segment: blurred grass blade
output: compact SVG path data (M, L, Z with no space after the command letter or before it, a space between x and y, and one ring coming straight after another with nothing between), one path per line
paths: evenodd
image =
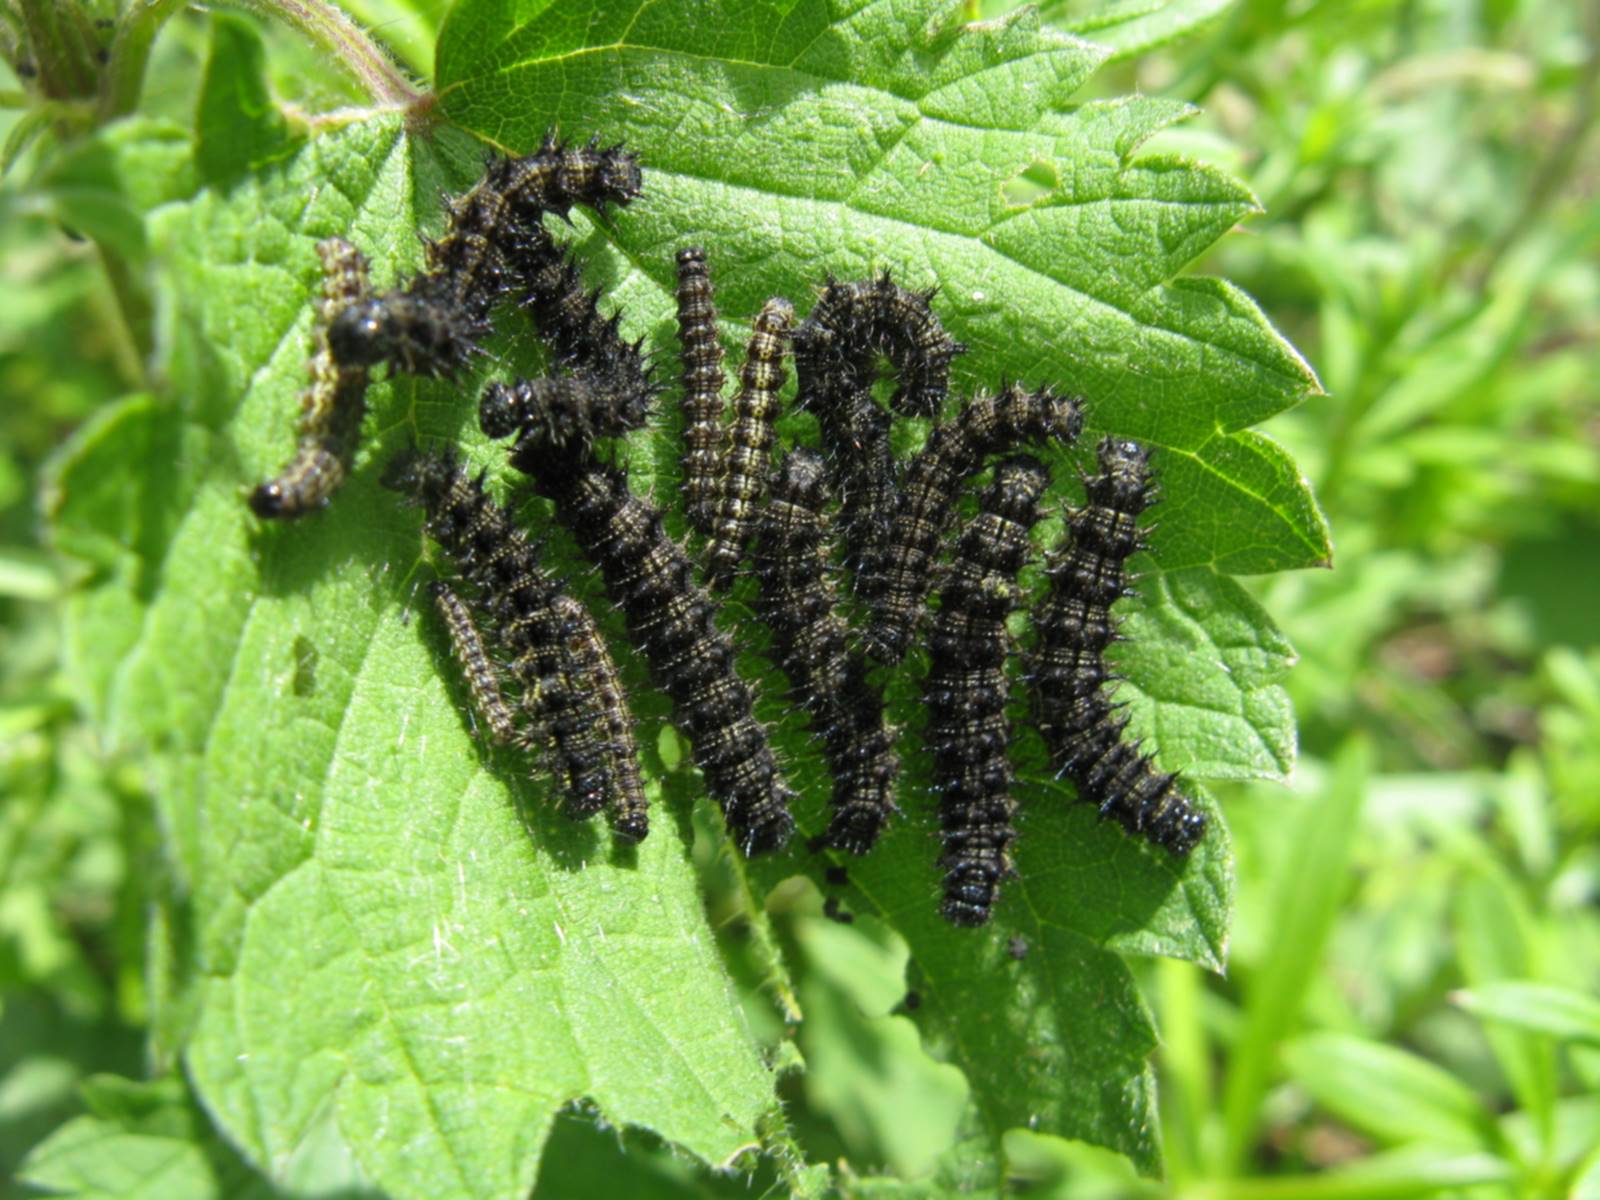
M1535 975L1531 946L1534 935L1534 920L1516 886L1500 871L1486 867L1482 875L1467 882L1458 894L1454 916L1456 944L1465 981L1474 988ZM1507 1025L1491 1023L1484 1028L1487 1039L1519 1103L1539 1132L1541 1144L1548 1147L1553 1134L1556 1093L1556 1072L1553 1048L1546 1037Z
M12 126L0 151L0 176L7 174L15 163L38 136L46 131L56 115L56 105L45 103L23 114Z
M1434 1196L1445 1190L1507 1183L1515 1178L1515 1168L1504 1160L1488 1153L1463 1153L1429 1148L1388 1152L1364 1160L1351 1168L1310 1176L1287 1175L1247 1180L1233 1180L1186 1192L1187 1200L1404 1200L1411 1197Z
M1597 1147L1584 1161L1575 1173L1569 1195L1571 1200L1600 1200L1600 1147Z
M1261 1103L1278 1046L1292 1030L1322 954L1323 947L1344 890L1351 845L1366 786L1371 757L1365 741L1352 739L1339 751L1329 789L1301 815L1291 854L1281 863L1275 886L1278 923L1270 946L1248 987L1245 1020L1225 1089L1224 1102L1225 1143L1224 1174L1235 1175L1245 1162L1261 1116Z
M1565 1041L1593 1048L1600 1048L1600 1001L1573 990L1529 982L1505 982L1457 992L1453 998L1458 1005L1486 1021L1506 1023L1521 1028L1553 1035Z
M60 581L55 567L43 554L23 547L2 547L0 551L0 596L15 599L42 602L56 599L60 592Z
M1201 1010L1203 973L1191 963L1167 959L1155 963L1162 1036L1160 1053L1161 1105L1168 1180L1179 1185L1198 1171L1201 1160L1201 1140L1208 1116L1214 1111L1213 1047L1208 1039Z
M1318 1033L1301 1038L1285 1048L1284 1059L1288 1072L1320 1103L1342 1119L1383 1143L1398 1144L1415 1141L1467 1148L1494 1147L1497 1132L1473 1091L1440 1067L1406 1051L1346 1034Z

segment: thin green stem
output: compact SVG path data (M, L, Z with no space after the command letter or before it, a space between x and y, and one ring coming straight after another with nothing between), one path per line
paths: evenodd
M122 325L122 336L118 338L117 364L125 376L137 381L136 386L146 386L145 367L153 350L152 303L142 283L120 254L102 244L99 248L101 260Z
M22 50L22 40L23 30L20 18L9 5L0 0L0 56L15 72L23 57Z
M167 19L184 4L186 0L136 0L120 21L112 46L101 102L101 118L107 120L132 113L139 97L152 43L157 32Z
M420 94L380 46L341 9L325 0L233 0L244 8L282 21L324 50L357 81L369 98L377 104L408 108L419 100Z
M410 108L422 98L410 82L370 36L335 5L324 0L232 0L236 5L285 23L326 52L331 59L355 79L367 96L376 104ZM101 110L104 120L131 113L136 106L155 33L187 0L139 0L123 17L114 43Z

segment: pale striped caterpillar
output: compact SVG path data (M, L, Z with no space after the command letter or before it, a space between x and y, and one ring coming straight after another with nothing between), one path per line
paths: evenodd
M253 511L263 519L294 519L324 507L346 477L357 445L369 380L366 366L340 364L329 345L329 329L340 313L368 297L368 263L363 253L339 237L320 241L316 248L323 265L323 285L312 332L312 353L308 363L310 386L303 392L296 453L277 476L258 485L248 500Z

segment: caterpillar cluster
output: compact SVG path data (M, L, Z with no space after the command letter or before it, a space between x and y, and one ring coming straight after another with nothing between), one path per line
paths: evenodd
M649 421L658 389L642 346L628 343L543 222L580 204L602 213L641 194L638 160L619 147L566 146L551 137L530 157L494 160L477 186L449 204L446 232L427 246L425 269L399 288L373 294L358 250L331 251L313 346L312 379L296 462L251 497L261 517L292 516L324 504L349 468L369 369L454 377L479 351L497 305L512 298L554 352L550 374L488 385L478 398L479 425L490 438L509 438L509 460L592 564L681 729L735 843L745 855L776 851L791 839L793 792L756 709L757 687L739 674L735 641L718 625L718 597L750 567L753 611L772 633L770 651L820 746L833 781L831 819L812 847L866 854L899 816L900 731L887 721L882 686L928 623L925 728L943 844L944 916L958 926L984 925L1012 868L1014 812L1008 665L1016 655L1007 623L1023 600L1017 581L1051 476L1041 461L1019 451L1070 448L1083 430L1084 402L1057 390L1012 384L950 403L950 365L963 350L933 312L934 292L905 289L886 272L863 282L828 281L803 322L786 298L771 298L755 317L729 416L713 276L703 249L683 248L675 259L683 418L682 489L691 542L671 538L656 502L633 491L617 442ZM430 589L474 713L494 742L542 755L573 818L607 812L618 838L643 839L649 822L626 695L603 637L585 607L541 564L536 544L449 451L411 449L390 461L382 481L417 505L453 576ZM1130 592L1125 562L1142 547L1138 519L1155 498L1146 451L1135 443L1107 438L1084 505L1069 511L1022 671L1053 766L1109 819L1180 856L1203 837L1206 819L1126 733L1103 653L1118 636L1111 605ZM815 413L822 447L778 447L775 428L792 353L798 408ZM935 421L921 449L901 464L891 450L897 418ZM961 496L993 465L973 520L953 537Z
M793 794L780 773L764 727L753 716L753 694L734 669L735 650L729 637L716 627L714 603L694 578L694 568L681 546L665 534L659 509L631 492L624 472L588 454L576 454L524 435L510 456L513 466L529 475L538 491L555 502L558 520L568 528L584 553L600 567L609 598L623 612L636 645L649 664L654 680L673 700L675 716L691 740L695 761L705 775L708 790L719 803L736 842L747 855L777 849L786 842L794 826L788 804Z
M649 399L641 351L620 341L616 320L599 315L596 293L584 289L580 272L544 226L547 213L566 218L575 204L603 213L611 206L627 206L640 193L641 179L637 158L618 147L601 149L597 139L583 146L565 146L551 133L537 152L524 158L495 158L478 185L448 203L446 232L426 244L426 267L404 286L347 307L333 322L327 335L336 358L343 363L372 366L382 363L409 374L454 377L479 351L494 306L510 294L533 316L566 365L581 366L614 380L613 398L636 406Z
M612 420L621 430L642 426L653 392L640 346L623 343L615 319L600 315L597 294L584 289L579 270L544 226L546 214L567 218L575 204L600 212L629 204L641 191L638 159L619 147L601 149L597 139L579 147L562 144L552 133L534 155L493 160L478 185L448 203L445 232L425 245L425 267L403 285L379 294L369 290L365 257L347 243L333 238L318 245L325 271L324 298L319 308L298 451L284 472L254 489L249 502L263 519L298 517L325 505L343 481L357 447L369 369L384 364L396 373L453 378L480 353L494 307L512 295L554 343L560 366L602 381Z
M609 650L587 610L544 567L538 551L507 511L487 495L482 479L469 476L450 452L405 452L390 461L382 482L422 508L425 528L471 591L467 604L447 585L434 593L475 705L496 739L530 751L548 742L553 771L562 787L564 812L579 820L608 808L615 831L629 841L646 835L648 823L632 723ZM520 687L520 701L514 713L502 697L503 679Z

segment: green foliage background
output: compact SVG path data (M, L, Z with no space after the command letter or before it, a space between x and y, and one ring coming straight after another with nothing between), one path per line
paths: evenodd
M438 95L425 128L383 108L336 34L215 14L161 25L136 112L107 122L45 52L19 82L4 190L4 420L0 828L0 1154L29 1187L72 1195L675 1194L757 1190L1307 1193L1431 1195L1471 1186L1534 1196L1600 1192L1595 828L1600 762L1600 664L1591 627L1597 470L1590 386L1600 302L1594 259L1595 6L1130 2L989 13L923 4L515 5L467 0L453 9L352 7ZM633 857L546 815L539 788L476 749L426 623L408 620L422 547L414 520L375 488L373 464L412 437L459 439L491 466L462 391L538 359L509 335L469 388L407 381L375 388L362 468L330 513L292 531L257 531L238 492L282 460L302 369L317 237L351 236L389 279L414 265L442 195L474 177L479 143L527 150L547 125L625 136L649 165L647 197L604 226L579 219L572 237L637 334L670 355L670 252L693 240L712 250L730 347L763 297L889 264L910 284L939 283L941 314L967 343L962 385L1053 379L1093 397L1091 425L1155 442L1167 487L1123 690L1168 764L1217 783L1227 823L1182 873L1072 807L1025 745L1021 870L991 934L963 938L933 917L929 812L920 806L840 893L855 925L822 919L823 864L797 853L749 868L728 855L637 662L625 659L649 740L658 832ZM815 827L825 794L798 722L768 701ZM636 481L672 494L672 424L631 447ZM127 40L153 5L117 14L101 92L118 95ZM1238 288L1292 332L1322 383ZM39 41L38 15L24 3L2 15ZM1328 535L1308 478L1340 537L1332 573ZM1064 497L1082 456L1056 457ZM761 672L756 628L732 614ZM897 713L916 729L913 684Z

